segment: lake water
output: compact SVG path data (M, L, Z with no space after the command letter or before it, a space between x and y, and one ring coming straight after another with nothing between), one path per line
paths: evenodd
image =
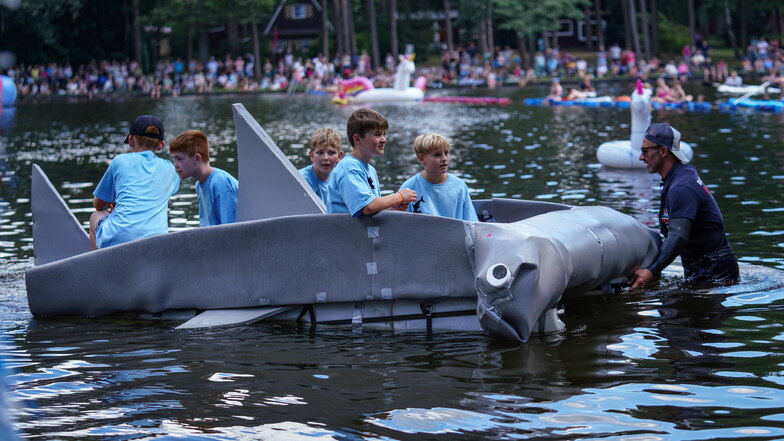
M354 108L333 106L325 96L240 95L21 104L0 138L0 359L6 370L6 407L19 434L35 439L168 440L282 439L286 440L615 439L635 440L784 439L784 118L783 114L657 111L653 121L671 121L695 149L695 164L722 207L730 240L742 264L742 285L696 293L683 289L678 272L668 271L661 283L644 292L586 295L565 299L565 333L533 337L528 344L514 344L471 333L395 334L391 332L267 323L217 330L173 331L173 323L124 319L36 320L28 312L23 271L33 263L29 185L32 162L40 165L85 226L91 210L91 192L112 157L126 150L122 141L133 117L149 112L163 117L169 140L180 131L196 128L207 132L215 151L214 164L237 175L236 150L231 103L242 102L298 168L304 166L309 136L318 127L331 126L344 133L346 118ZM585 205L608 205L655 227L660 178L642 171L607 171L598 166L594 151L603 141L629 139L629 110L573 107L537 108L520 105L522 98L545 95L545 89L504 89L494 94L513 99L509 106L480 106L445 103L376 106L391 122L386 156L376 162L385 190L391 191L419 169L411 146L418 133L438 131L453 141L451 170L467 182L474 198L510 197ZM192 183L185 183L171 204L172 229L198 226L198 213ZM619 84L608 84L606 93L623 94ZM432 93L479 94L487 92L464 90Z

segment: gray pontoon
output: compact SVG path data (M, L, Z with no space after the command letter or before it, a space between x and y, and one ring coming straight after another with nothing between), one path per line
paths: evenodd
M420 214L386 211L373 216L354 218L344 214L324 214L324 206L290 162L240 103L233 106L237 135L240 184L237 223L179 231L90 252L88 236L38 165L33 166L32 205L35 264L25 273L30 311L37 317L68 316L96 317L124 313L191 318L178 327L187 328L247 323L263 319L361 326L383 326L398 330L421 329L483 331L500 338L526 341L533 331L552 332L563 328L554 308L564 294L586 291L624 280L638 268L649 264L658 252L658 236L632 218L607 207L574 207L553 203L499 199L475 201L477 212L494 222L469 222Z

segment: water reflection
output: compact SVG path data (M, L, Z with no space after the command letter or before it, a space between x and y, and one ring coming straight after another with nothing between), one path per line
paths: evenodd
M651 227L658 226L658 210L661 191L660 183L661 179L659 175L649 173L645 170L622 170L607 168L602 168L596 172L596 176L599 180L599 186L600 198L608 205L618 210L632 215L643 224Z
M529 344L512 346L472 334L438 334L431 336L370 331L355 335L350 329L269 324L221 330L173 331L170 324L117 320L35 320L15 332L13 344L4 349L3 359L10 360L17 373L8 377L26 408L17 414L20 429L27 435L44 434L57 437L187 436L220 439L311 436L356 439L404 439L455 434L510 439L520 436L567 436L571 439L644 435L672 439L757 436L771 439L782 436L777 417L783 413L778 389L779 365L784 282L770 283L777 270L743 265L743 274L751 274L748 285L725 288L713 293L685 292L677 283L663 284L656 292L614 295L589 295L567 299L565 320L569 326L565 334L534 338ZM739 412L753 412L766 422L749 424Z

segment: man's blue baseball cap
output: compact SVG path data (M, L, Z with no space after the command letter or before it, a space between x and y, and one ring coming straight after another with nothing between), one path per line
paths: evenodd
M685 164L689 162L689 159L680 148L681 135L679 131L678 131L668 123L654 123L649 126L645 133L644 138L658 145L666 147L672 152L675 157Z

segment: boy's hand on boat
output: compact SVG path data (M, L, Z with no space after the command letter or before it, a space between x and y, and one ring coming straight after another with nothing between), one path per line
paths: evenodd
M415 191L411 189L405 188L398 191L398 193L402 196L402 200L401 204L406 204L414 202L416 202L417 198L417 195Z

